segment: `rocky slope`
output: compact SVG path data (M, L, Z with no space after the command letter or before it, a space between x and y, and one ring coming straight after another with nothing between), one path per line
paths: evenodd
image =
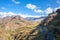
M7 17L0 19L0 39L3 40L60 40L60 17L59 19L60 15L60 9L57 9L57 11L53 12L52 13L48 15L48 17L43 20L44 21L38 22L28 21L23 18L19 16L15 16Z
M18 33L22 32L23 33L22 36L25 35L28 35L29 31L33 30L30 28L34 28L39 22L28 21L21 17L22 16L16 15L12 15L14 16L9 16L2 18L0 18L0 40L14 40L14 37L17 32L20 36L21 34ZM27 34L26 33L27 31Z
M59 19L60 15L60 9L57 9L57 11L50 14L49 14L47 18L45 19L38 25L34 28L30 29L31 28L27 28L21 32L21 28L20 31L15 34L14 36L14 40L60 40L60 17ZM28 30L28 31L27 32L27 30Z
M33 24L33 20L31 24L31 21L28 21L18 15L14 16L13 14L13 16L9 16L2 18L1 17L0 24L1 28L3 26L5 30L9 30L12 29L10 30L18 29L18 28L26 26L31 25Z
M35 30L39 30L38 34L39 33L38 36L34 40L36 39L36 40L60 40L60 18L59 18L60 17L60 9L57 9L57 11L56 12L54 12L48 15L48 17L42 21L43 22L36 27L36 29L34 30L35 31ZM42 37L42 39L40 39ZM41 35L43 35L41 36ZM43 36L43 37L42 36Z

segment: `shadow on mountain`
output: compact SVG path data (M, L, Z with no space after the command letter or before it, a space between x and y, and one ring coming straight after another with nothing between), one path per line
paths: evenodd
M38 30L38 34L37 35L33 40L60 40L60 9L57 10L57 11L50 14L49 15L44 21L43 19L43 22L36 27L37 28L33 30L30 34L31 34L37 30Z
M58 11L52 13L48 15L49 16L40 23L42 24L37 25L36 28L35 28L28 33L26 34L28 35L22 35L26 33L22 33L20 32L19 34L15 35L14 40L19 40L17 39L21 40L60 40L60 9L56 10ZM17 37L17 35L19 35L18 38ZM28 28L27 30L29 30Z

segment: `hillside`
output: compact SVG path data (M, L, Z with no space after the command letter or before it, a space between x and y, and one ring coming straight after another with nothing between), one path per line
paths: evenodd
M14 16L10 16L2 18L0 18L0 39L3 40L60 40L60 17L59 19L60 15L60 9L57 9L57 11L53 12L48 15L49 16L44 19L45 20L40 21L42 20L38 21L30 21L26 20L18 15Z
M57 11L52 13L48 15L48 17L41 22L36 28L35 30L34 28L34 31L38 30L39 31L37 35L37 38L36 36L34 40L60 40L60 17L59 19L60 15L60 9L57 9ZM42 37L42 38L41 39L41 37Z
M9 16L2 18L0 18L0 39L3 40L13 40L15 38L13 38L15 34L19 32L21 30L23 32L28 31L35 27L37 24L38 26L39 21L33 22L35 21L30 21L26 20L20 16L18 15L12 15L14 16ZM26 35L27 35L27 34L26 33Z
M60 25L59 27L60 23L60 17L59 19L60 15L60 9L57 9L57 11L52 13L48 15L48 17L43 20L39 25L35 26L35 28L29 29L31 28L26 28L25 30L25 27L23 31L22 32L20 28L20 31L15 34L14 39L17 40L60 40ZM28 31L27 32L27 30L28 30Z

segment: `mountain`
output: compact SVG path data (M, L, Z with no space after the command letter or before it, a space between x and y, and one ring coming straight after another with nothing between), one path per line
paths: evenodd
M35 27L30 29L31 28L26 28L22 31L24 32L21 32L22 28L21 27L21 31L19 28L20 32L19 31L14 35L14 39L17 40L60 40L60 17L59 19L60 15L60 9L57 9L57 11L53 12L52 13L47 16L49 17L47 17L42 21L41 22L41 23L36 26Z
M28 25L32 25L32 24L35 23L33 21L29 21L25 20L25 19L18 15L12 15L14 16L9 16L5 17L0 20L0 24L3 24L6 30L9 29L7 30L11 29L11 30L20 28L21 27L27 26ZM32 22L33 22L33 23L30 23Z
M38 21L31 21L25 20L25 18L20 17L22 16L16 16L18 15L14 16L7 16L9 17L0 18L0 39L3 40L60 40L60 17L59 19L60 15L60 9L57 9L57 10L51 13L45 18L41 21L42 20Z
M60 15L60 9L57 9L57 11L52 13L53 14L49 14L49 16L43 21L46 21L42 23L42 25L47 27L48 27L49 30L52 31L56 40L60 40L60 17L59 19ZM44 24L45 25L43 25L43 24Z
M35 21L42 20L47 17L26 17L25 19L31 21Z
M1 18L0 19L0 40L13 40L14 39L14 35L19 32L23 32L24 30L24 32L30 30L30 29L36 27L34 26L38 25L39 22L31 21L25 20L25 18L20 17L22 16L16 15L11 15L13 16L8 16Z
M37 35L33 40L60 40L60 17L59 19L60 15L60 9L55 10L57 11L50 13L52 14L49 14L47 18L46 18L38 25L36 27L32 32L32 33L36 31L37 30L38 30L38 34Z

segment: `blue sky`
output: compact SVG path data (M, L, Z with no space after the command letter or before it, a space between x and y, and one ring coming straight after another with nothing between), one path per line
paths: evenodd
M23 17L31 17L29 16L33 17L46 16L53 11L54 11L59 8L60 8L60 0L0 0L0 16L5 17L6 16L17 15L21 15Z

